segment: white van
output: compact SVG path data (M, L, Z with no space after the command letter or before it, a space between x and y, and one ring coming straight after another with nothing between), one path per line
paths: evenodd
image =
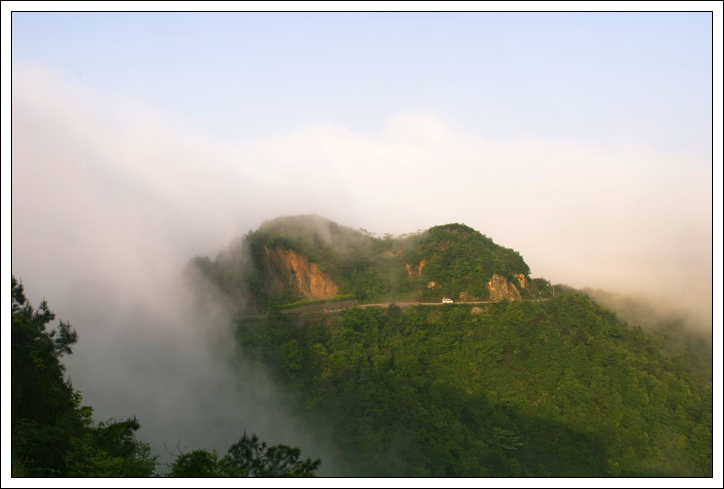
M448 298L443 298L442 301L442 303L453 303L453 300Z

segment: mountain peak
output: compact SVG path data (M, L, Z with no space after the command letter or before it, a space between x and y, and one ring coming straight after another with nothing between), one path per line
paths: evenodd
M547 293L529 278L530 269L518 252L496 244L491 239L465 224L453 223L430 227L425 231L397 237L388 234L378 239L364 229L356 230L315 214L280 217L265 221L258 229L244 236L244 244L235 251L249 255L246 259L225 259L229 263L246 263L231 270L220 263L206 266L207 276L229 292L244 293L253 297L257 310L264 310L273 305L281 305L301 300L352 296L361 301L439 302L443 297L463 301L536 300Z

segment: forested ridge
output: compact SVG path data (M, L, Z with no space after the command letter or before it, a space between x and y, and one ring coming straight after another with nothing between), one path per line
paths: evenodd
M248 356L272 369L278 379L292 391L299 414L331 431L338 464L348 468L350 475L407 476L649 476L712 476L712 386L705 373L689 367L684 357L668 354L664 337L648 336L638 327L629 328L584 295L568 294L540 302L501 302L482 309L465 304L441 307L419 306L405 313L399 308L356 308L337 313L300 315L272 313L266 321L239 321L237 338Z
M237 338L245 355L269 369L291 394L299 415L331 434L336 460L329 461L354 475L419 476L712 476L712 409L711 344L672 321L643 330L626 323L579 291L530 276L530 269L519 253L494 243L490 238L463 224L446 224L408 235L375 237L364 229L354 230L316 216L296 216L271 220L222 251L215 260L196 257L191 266L224 294L250 297L251 308L269 312L268 317L237 321ZM299 314L279 310L305 303L294 269L283 289L268 286L275 273L267 258L274 249L291 250L313 263L339 286L338 294L352 294L360 303L389 302L439 302L441 298L501 301L477 306L462 304L385 309L373 307Z

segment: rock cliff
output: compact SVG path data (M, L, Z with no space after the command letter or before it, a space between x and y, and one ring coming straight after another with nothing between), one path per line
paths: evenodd
M419 265L415 266L412 266L408 264L405 264L405 268L408 274L408 278L410 278L416 275L421 277L422 273L422 270L426 263L426 259L424 259L420 261Z
M527 279L525 276L525 275L518 273L514 273L514 275L518 280L521 287L522 288L527 288Z
M522 300L519 292L515 285L507 281L505 277L495 274L486 285L490 293L490 300L495 301L501 301L506 299L511 301Z
M264 246L264 255L265 281L269 292L280 293L286 288L301 293L306 299L315 299L330 298L338 295L338 286L327 273L321 271L316 263L311 262L304 256L299 254L292 250L278 248L270 249Z

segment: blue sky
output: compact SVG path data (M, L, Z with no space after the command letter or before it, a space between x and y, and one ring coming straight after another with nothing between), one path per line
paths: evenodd
M401 111L429 111L465 130L487 137L513 139L532 136L572 139L599 146L630 143L647 144L665 151L690 151L709 156L711 143L712 14L706 13L220 13L14 13L12 63L38 63L83 86L109 97L135 97L185 123L229 142L287 132L305 126L332 121L365 133L376 133L388 115Z

